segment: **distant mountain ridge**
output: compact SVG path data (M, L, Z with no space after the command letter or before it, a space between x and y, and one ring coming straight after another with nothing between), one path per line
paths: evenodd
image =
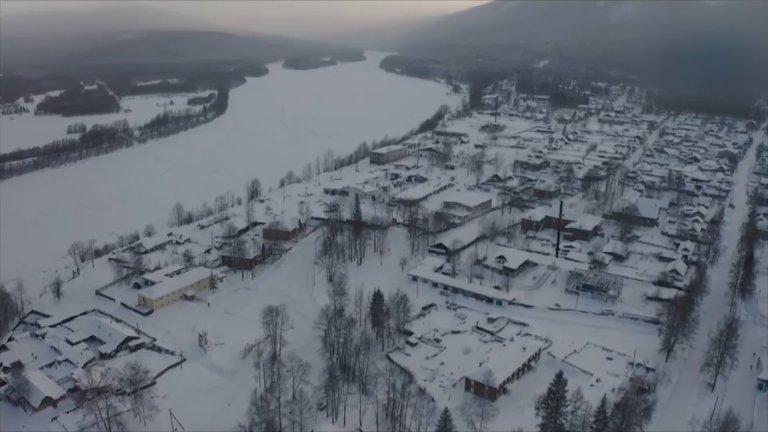
M346 49L339 44L333 45L254 33L250 34L232 33L200 20L178 13L143 5L117 4L78 11L49 11L15 15L0 16L0 37L3 43L0 53L0 66L4 72L18 70L63 67L70 70L72 65L91 64L162 63L257 59L266 62L275 61L290 55L299 55Z
M339 45L252 33L242 34L227 32L185 15L141 5L118 4L77 11L52 11L0 17L0 37L2 41L0 54L0 100L14 100L28 94L72 87L83 81L89 82L97 78L108 81L110 86L128 91L132 81L172 78L185 78L192 85L210 88L218 82L234 85L244 80L243 76L259 76L267 73L265 64L293 57L333 57L339 59L362 57L362 50Z
M725 96L743 102L768 91L768 2L712 1L548 1L494 1L435 20L405 34L399 39L397 48L401 55L386 60L385 69L408 71L413 74L430 75L443 70L456 77L475 71L490 71L503 74L516 70L543 68L552 71L569 71L598 80L607 75L638 78L644 85L663 88L686 98L715 95L719 102Z
M687 1L678 2L638 1L633 2L612 0L604 1L501 1L497 0L437 20L407 34L400 43L402 49L407 50L454 46L536 44L550 43L572 45L613 40L638 40L644 38L655 41L663 41L675 36L694 36L702 32L736 33L748 36L768 35L764 21L768 13L768 4L763 2Z

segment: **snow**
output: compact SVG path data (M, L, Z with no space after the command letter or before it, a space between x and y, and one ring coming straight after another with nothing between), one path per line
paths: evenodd
M35 408L39 407L43 400L48 397L55 401L65 395L65 391L51 379L39 370L29 370L24 372L24 375L29 383L28 393L25 397L28 402Z
M416 337L422 342L414 346L404 346L390 353L389 357L398 364L413 373L419 385L424 387L434 397L438 397L449 387L463 387L461 380L465 377L491 385L498 385L509 377L539 349L546 348L550 343L545 339L517 331L513 336L505 337L493 336L475 329L475 325L486 318L483 314L464 309L452 313L445 309L438 308L412 323L413 328L420 328L423 333L417 333ZM489 381L486 376L487 371L491 373Z
M168 275L170 275L184 269L184 265L173 264L168 266L164 267L153 272L142 275L142 278L152 283L156 284L161 282L169 277Z
M450 186L452 184L439 180L429 180L429 181L416 185L395 195L394 199L403 202L417 202L423 200L432 194L434 194Z
M77 344L91 337L94 337L104 343L97 349L103 354L108 354L113 352L122 343L127 339L137 337L136 333L129 329L110 320L103 318L97 318L89 315L85 315L76 319L65 325L75 331L66 337L67 342L73 344Z
M462 191L455 191L451 192L450 196L445 197L443 202L458 203L468 207L475 207L488 201L493 199L489 194L483 192L464 190Z
M47 144L54 140L70 137L75 138L76 134L66 134L67 126L77 123L83 123L88 127L97 124L106 124L125 119L132 125L136 125L144 123L167 109L175 110L187 108L186 102L188 98L202 95L207 93L192 93L188 94L128 96L120 100L122 112L83 116L67 117L52 115L34 115L34 107L45 95L34 96L35 103L23 104L30 109L30 113L10 116L6 115L0 116L0 153L5 153L18 149L30 148Z
M709 270L709 293L701 303L699 327L684 357L666 366L671 380L668 387L660 390L658 408L650 429L659 430L688 430L688 420L694 417L701 419L709 416L717 398L721 407L732 407L742 419L753 419L753 407L755 399L757 371L750 367L753 363L751 359L753 352L765 343L765 326L750 320L744 323L738 364L735 371L720 380L714 392L709 389L706 380L698 373L708 342L708 334L728 312L729 306L727 299L731 265L738 247L739 230L748 210L747 197L747 183L756 158L756 149L767 138L757 136L755 142L747 152L735 173L731 198L734 205L733 209L726 209L721 230L720 260Z
M274 186L289 168L295 171L330 149L341 156L350 152L362 141L403 134L434 113L441 104L457 104L460 96L452 95L442 84L386 73L377 67L385 53L368 52L368 60L308 71L295 71L270 65L270 75L253 79L231 92L228 113L212 122L184 133L54 169L49 169L9 179L0 183L0 272L3 280L31 275L37 271L60 266L68 246L72 241L93 238L102 240L140 228L149 223L165 226L173 202L179 201L187 208L196 208L229 189L240 196L247 180L258 177L265 189ZM31 133L41 127L29 122L22 133ZM67 120L67 124L81 120L76 117ZM1 141L16 139L4 136Z
M197 267L174 277L168 278L156 285L143 289L139 291L140 295L148 299L155 300L162 297L210 277L210 270L202 267Z
M647 297L672 298L678 291L648 284L668 265L657 258L661 252L675 253L679 242L662 235L659 228L637 228L638 240L606 245L619 224L606 220L602 225L607 237L564 243L562 259L552 257L554 230L479 241L456 257L458 275L453 278L434 272L445 260L426 254L424 246L412 257L406 230L399 225L387 229L386 255L371 254L360 266L348 264L349 287L381 288L386 296L398 288L407 292L419 317L407 325L414 334L405 345L391 352L391 357L414 374L414 380L431 394L439 407L449 406L455 414L465 397L461 376L483 377L488 369L499 383L524 355L519 343L534 334L551 343L533 369L508 386L508 391L496 403L501 414L487 429L535 428L534 402L557 370L564 370L570 389L580 386L593 405L604 392L610 395L631 370L630 362L660 369L658 421L673 421L649 429L686 429L690 414L708 413L716 397L759 425L764 424L758 408L766 401L755 397L756 368L750 352L759 351L765 335L764 321L758 319L764 301L744 305L743 349L738 369L711 394L698 374L701 341L677 349L671 362L665 365L658 352L658 326L652 323L659 305ZM324 271L313 264L321 236L312 224L300 239L283 244L287 252L277 261L257 267L253 274L225 271L217 290L200 293L204 301L174 303L147 318L92 293L108 279L110 265L102 257L93 268L84 264L81 275L65 284L65 298L58 304L48 294L34 299L34 307L57 316L81 312L84 305L101 309L166 342L160 344L185 357L186 361L157 380L161 413L171 408L189 430L230 429L244 414L253 384L252 359L247 356L247 347L262 337L257 314L266 304L284 304L292 319L285 350L294 351L312 364L311 383L316 385L322 366L315 319L322 304L327 303ZM372 167L366 160L357 165L268 193L256 205L257 219L294 216L298 201L308 202L317 216L330 199L349 209L350 197L333 199L322 191L333 189L391 196L403 190L383 179L390 167ZM713 270L711 292L702 305L702 314L713 322L704 322L698 332L706 332L727 307L723 297L737 230L744 216L745 189L754 148L733 178L735 211L726 210L723 237L724 257ZM564 292L569 270L586 270L591 251L627 252L627 260L607 265L605 272L625 276L622 293L615 303ZM448 172L427 164L407 172L447 183L448 176L458 186L427 199L424 208L454 200L475 180L461 169ZM491 217L514 227L519 220L516 209L508 217L495 210L479 219L437 236L434 241L468 243L475 240ZM508 253L509 265L530 261L539 265L526 266L513 276L509 289L494 289L494 273L463 258L492 259L501 252ZM174 228L174 233L191 239L190 250L201 253L222 226ZM566 218L577 220L569 226L591 226L600 219L588 213L583 194L565 199ZM2 403L1 429L16 430L28 420ZM158 266L183 262L176 247L145 256ZM137 355L156 372L178 360L140 351ZM468 298L424 283L424 277L465 290ZM128 425L134 429L158 430L167 428L167 419L159 416L146 425ZM348 430L358 425L330 425L318 415L315 430ZM628 147L633 153L623 160L626 167L638 161L646 146ZM444 126L458 131L479 120L478 116ZM457 163L472 143L456 144L454 156ZM539 214L556 214L549 200L540 203ZM136 296L130 282L109 287ZM205 330L210 344L205 350L198 346L198 334ZM233 222L243 227L242 209L231 209ZM381 371L386 353L377 351L373 367ZM140 210L150 214L158 208L165 214L172 202ZM600 144L608 154L623 141ZM373 429L370 410L360 429ZM141 226L147 221L137 212L132 224ZM112 364L128 361L133 354L109 360ZM478 293L501 302L477 301ZM240 177L233 183L237 194L244 182ZM149 152L154 154L174 140L170 139ZM251 155L272 161L271 148L263 155ZM363 209L376 211L368 196ZM245 234L251 239L259 239L258 229ZM155 193L144 188L129 196ZM483 184L476 188L490 193L491 186ZM175 156L184 160L189 158L183 150ZM599 141L598 134L589 134L588 140ZM407 257L403 272L398 260ZM60 425L74 424L69 419L61 419ZM39 280L50 278L52 273L43 273ZM527 356L536 350L530 346L524 352ZM164 161L177 174L172 161ZM552 176L547 170L536 176ZM84 317L71 321L75 327ZM188 141L194 151L203 151Z

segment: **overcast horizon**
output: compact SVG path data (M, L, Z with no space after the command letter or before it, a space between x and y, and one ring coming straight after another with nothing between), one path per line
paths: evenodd
M7 16L38 12L47 12L61 10L71 11L93 9L118 5L145 5L187 16L200 22L201 26L239 32L255 32L298 37L330 37L363 31L367 29L373 30L438 17L470 8L484 3L489 0L425 1L381 0L377 1L326 1L322 0L308 1L155 1L99 1L37 1L33 2L3 1L0 14Z

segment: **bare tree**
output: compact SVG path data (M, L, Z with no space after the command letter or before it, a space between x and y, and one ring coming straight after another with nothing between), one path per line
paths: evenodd
M485 430L490 422L498 415L498 408L489 400L469 394L465 396L464 400L459 408L459 413L464 420L467 427L474 432L481 432Z
M151 224L147 224L144 229L143 232L144 237L152 237L156 232L155 227Z
M665 361L667 361L677 344L688 340L694 333L697 325L696 304L695 296L689 291L682 295L677 296L671 301L663 305L661 310L660 319L662 326L662 333L660 341L660 351L665 354Z
M172 208L170 214L170 226L181 226L183 225L185 210L183 206L180 202L176 202Z
M312 179L313 175L312 163L310 162L306 164L302 170L301 176L303 181L306 182Z
M620 226L620 231L619 235L620 239L624 241L628 240L634 231L634 220L639 216L639 210L637 206L632 204L623 208L618 219Z
M79 259L85 249L84 245L79 241L71 243L67 250L67 254L71 257L79 274L80 267L79 269Z
M471 170L474 176L476 181L476 185L479 185L483 177L484 173L485 155L483 151L482 151L472 156L471 165Z
M708 347L703 360L700 370L703 373L712 381L711 388L714 391L719 375L728 375L736 365L738 361L740 330L740 319L734 312L730 313L719 322L717 328L710 332Z
M122 278L124 274L124 270L123 266L119 263L115 261L110 261L110 265L114 275L115 280Z
M253 203L252 201L246 201L245 204L245 216L246 222L249 227L253 223L255 219Z
M291 428L291 432L304 432L309 429L310 423L310 417L314 410L310 396L308 391L303 386L298 388L295 397L287 403L289 412L288 421Z
M303 385L309 384L308 380L311 367L309 363L298 356L295 351L290 351L287 357L286 366L290 380L291 398L295 400L297 398L297 394Z
M157 400L157 393L152 381L151 372L145 365L138 361L131 361L126 364L122 372L117 378L121 389L127 393L127 397L130 404L131 411L135 419L141 419L146 427L148 420L153 418L158 413Z
M3 336L13 328L15 320L18 314L18 310L17 305L10 294L5 288L4 284L0 284L0 337Z
M311 219L312 215L311 207L305 200L301 200L298 205L298 212L301 219L305 224Z
M261 194L261 186L260 182L256 177L250 181L246 183L245 190L245 201L250 202L255 200L259 198Z
M188 248L183 251L182 256L185 265L190 265L194 264L195 258L195 256L191 249Z
M83 390L84 395L83 410L83 420L89 423L88 429L95 428L100 431L109 432L126 430L126 425L122 415L122 408L117 397L113 391L117 375L110 369L92 367L84 370L84 375L81 379L80 386Z
M25 291L24 283L22 279L18 279L14 290L14 294L16 307L17 312L19 317L23 317L26 312L26 307L28 300Z
M628 381L621 386L618 393L618 399L614 404L610 414L609 423L609 431L616 432L642 432L652 417L656 402L655 391L655 382L642 376L631 376Z
M410 316L412 312L412 306L408 297L408 295L398 289L393 293L389 295L387 307L392 326L395 330L399 331L404 329L406 323L410 320Z
M338 273L342 272L343 247L340 240L341 230L341 224L336 216L332 216L326 223L323 228L323 232L319 249L316 256L316 262L325 270L327 283L332 283L335 279Z
M90 237L87 241L87 245L86 247L87 251L87 255L91 262L92 266L92 268L95 267L96 244L96 240Z
M577 432L588 432L592 418L592 407L589 401L585 399L581 387L576 387L571 393L569 400L569 408L567 421L566 423L568 431Z
M714 423L709 425L709 428L706 429L707 432L742 432L742 420L734 410L730 406L723 412L719 413L715 419Z
M282 357L282 350L287 342L285 338L285 332L292 328L290 318L286 310L285 305L268 305L262 310L261 321L264 338L267 348L267 363L270 379L268 383L268 388L275 399L277 414L277 422L278 430L282 430L283 413L282 408L283 395L282 386L284 367Z
M63 293L63 281L59 275L57 274L54 279L51 285L52 294L57 301L60 301L62 297Z
M225 226L223 231L222 236L226 238L232 238L237 236L238 232L237 226L232 222L228 222Z
M132 263L132 267L133 271L137 274L143 274L146 270L147 269L147 265L143 257L139 255L136 255L133 260Z

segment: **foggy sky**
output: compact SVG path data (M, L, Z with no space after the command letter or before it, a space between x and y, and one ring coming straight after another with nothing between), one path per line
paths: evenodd
M298 36L310 36L333 35L372 29L436 17L479 5L487 0L438 1L394 0L369 1L361 0L334 1L311 0L305 1L151 1L133 2L184 14L205 24L235 31L257 31L276 34ZM113 2L103 1L53 1L15 2L1 1L0 14L6 15L56 9L71 9L107 7Z

